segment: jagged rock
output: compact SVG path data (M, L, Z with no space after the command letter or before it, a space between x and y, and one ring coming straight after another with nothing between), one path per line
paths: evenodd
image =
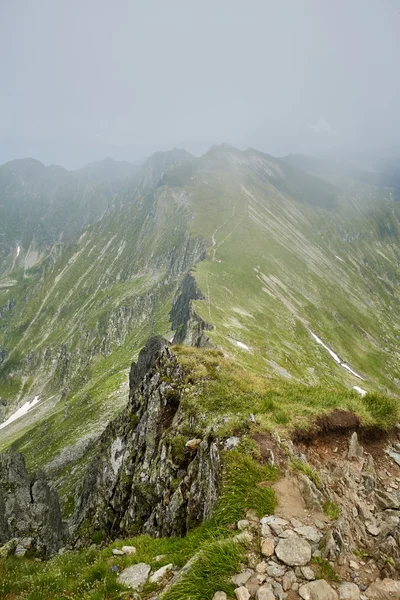
M262 538L266 538L270 537L274 535L271 530L268 524L264 523L262 524L261 525L261 531L260 529L261 536Z
M306 567L301 567L301 572L304 578L305 579L309 581L313 581L315 580L315 576L314 572L311 567L310 567L304 566Z
M279 537L283 539L285 538L294 537L292 536L297 537L297 535L294 530L288 529L283 531L279 534Z
M302 538L290 537L292 538L283 539L279 541L276 547L275 552L277 556L281 561L290 566L302 566L307 564L311 559L311 548L308 542Z
M288 521L284 519L274 516L266 516L261 519L261 525L268 525L270 529L275 535L279 535L283 530L283 529L289 525Z
M139 563L123 570L118 577L118 582L134 590L140 590L146 582L151 571L151 567L144 563Z
M348 453L347 455L348 459L352 460L356 459L363 458L364 452L363 447L359 444L358 437L356 432L354 432L351 437L349 443L349 448Z
M135 547L131 546L123 546L122 548L122 552L127 555L133 555L137 553L137 549Z
M113 555L116 556L123 556L124 554L125 553L121 550L117 549L113 549L112 552Z
M260 576L262 580L261 583L265 580L265 576L261 576L260 574L254 573L248 580L245 585L245 586L248 590L251 596L251 597L255 597L256 593L260 586Z
M319 547L322 558L327 558L334 561L339 553L339 549L331 531L330 530L325 533L320 542Z
M238 521L237 526L238 530L243 531L249 528L250 523L249 522L247 519L243 519L243 520Z
M300 527L296 527L294 531L299 535L312 542L319 542L322 536L320 532L314 527L310 526L304 526Z
M240 587L235 589L234 592L237 600L249 600L250 596L251 597L249 592L246 587L242 586Z
M212 599L213 600L228 600L227 594L225 592L221 591L217 591L214 595Z
M173 568L173 564L167 564L159 569L150 576L149 581L152 583L158 583L162 581L165 578L170 575Z
M255 568L256 572L262 574L266 573L267 567L268 566L266 562L262 561L263 562L258 563Z
M283 577L282 582L282 586L284 591L286 591L290 590L292 586L296 581L297 580L294 571L290 570L292 571L287 571Z
M107 427L99 440L93 461L87 469L82 491L77 495L72 523L73 539L89 538L94 531L99 530L107 537L115 537L130 533L134 525L136 531L154 535L171 536L184 535L189 528L199 524L210 516L217 500L220 469L218 445L212 438L205 438L199 444L195 453L184 447L188 438L179 431L179 424L184 423L185 411L180 405L185 377L184 371L164 338L158 336L150 339L139 355L138 362L132 364L129 380L130 391L128 405Z
M283 600L283 593L284 595L283 589L280 583L275 581L276 582L272 582L272 588L276 599L279 600Z
M386 454L388 454L400 467L400 452L397 452L392 449L393 448L388 448L386 449L385 450Z
M367 600L400 600L400 581L389 579L385 579L381 580L378 580L369 586L366 592Z
M264 556L269 557L273 555L275 550L275 544L273 540L271 539L267 539L262 542L261 551L263 555Z
M315 485L307 476L302 473L298 473L299 485L302 496L305 504L308 509L313 510L317 510L322 511L323 499L322 495Z
M23 549L27 550L34 549L43 554L51 555L56 553L62 545L65 533L57 492L50 487L43 472L39 472L32 476L27 472L22 454L8 450L0 455L0 544L16 538L16 546L21 545L20 556ZM32 538L28 548L25 541L28 538Z
M366 523L366 528L369 533L374 536L378 536L380 532L380 528L373 523Z
M400 492L395 492L391 493L384 491L380 490L376 490L374 496L375 503L379 508L383 510L392 509L396 509L396 510L400 509Z
M268 576L274 578L278 578L283 576L285 572L285 567L282 565L272 563L267 566L266 572Z
M244 586L249 579L253 575L254 571L249 569L247 569L242 572L232 577L231 579L234 584L238 586Z
M356 584L349 582L344 582L340 584L338 590L339 600L360 600L360 591Z
M338 600L338 596L335 590L324 580L317 580L304 585L299 588L299 593L300 597L304 600Z
M273 592L272 587L270 584L265 584L259 588L256 594L256 599L259 600L276 600L276 598Z

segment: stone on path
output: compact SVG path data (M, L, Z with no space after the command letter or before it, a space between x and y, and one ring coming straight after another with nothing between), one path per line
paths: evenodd
M313 582L305 584L299 588L299 593L300 597L304 600L338 600L338 596L335 590L324 580L318 580Z
M289 537L291 538L281 539L277 545L275 551L278 558L287 565L292 566L305 566L311 559L311 546L305 539L301 538Z
M237 600L249 600L250 598L251 597L249 592L246 587L242 586L240 587L235 589L235 595Z
M356 584L349 582L344 582L340 584L338 589L339 599L342 600L360 600L360 592L358 587Z

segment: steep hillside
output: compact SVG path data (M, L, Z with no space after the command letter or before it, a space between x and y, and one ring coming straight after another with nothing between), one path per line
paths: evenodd
M389 190L346 176L327 180L250 148L246 152L220 145L198 159L181 150L157 154L133 170L108 164L111 175L98 176L99 165L76 174L30 161L3 166L0 204L7 217L0 289L0 448L11 445L24 452L29 468L44 468L59 488L64 511L70 512L70 491L81 478L95 442L109 422L126 403L126 382L130 362L152 332L184 344L216 345L248 371L290 385L324 386L340 394L374 391L398 394L400 203L393 201ZM5 425L19 407L26 414ZM290 410L280 413L281 422L290 422Z

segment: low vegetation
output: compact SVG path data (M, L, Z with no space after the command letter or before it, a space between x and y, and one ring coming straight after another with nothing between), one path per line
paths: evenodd
M396 424L400 416L400 404L397 398L378 393L369 393L364 397L354 390L338 385L329 387L317 385L311 386L280 378L265 377L248 371L235 361L225 357L219 350L201 350L188 347L175 347L180 359L187 372L187 384L193 386L191 391L184 397L188 409L200 415L204 422L212 422L214 429L221 435L227 434L236 428L242 429L252 413L259 425L268 429L279 427L307 429L318 416L336 409L350 410L359 417L362 425L387 430Z

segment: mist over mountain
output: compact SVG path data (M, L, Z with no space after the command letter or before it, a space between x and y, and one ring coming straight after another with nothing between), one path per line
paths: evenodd
M0 293L0 600L120 600L380 600L400 597L400 241L399 8L395 0L217 1L132 2L18 0L0 5Z

